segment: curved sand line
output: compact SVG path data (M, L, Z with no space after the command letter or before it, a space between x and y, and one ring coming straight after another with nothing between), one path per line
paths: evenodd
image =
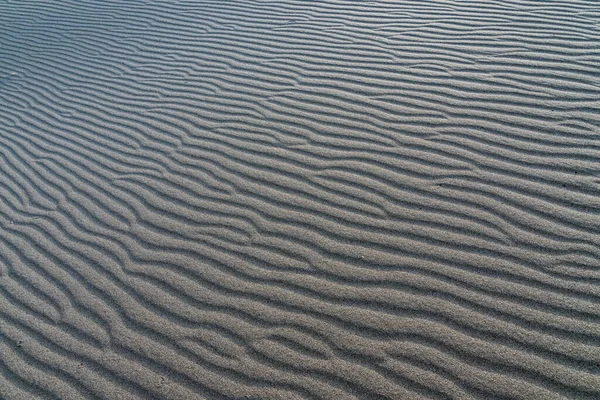
M109 398L246 398L313 399L502 398L600 398L600 66L598 11L595 2L486 1L482 2L139 1L65 2L0 2L0 383L0 398Z

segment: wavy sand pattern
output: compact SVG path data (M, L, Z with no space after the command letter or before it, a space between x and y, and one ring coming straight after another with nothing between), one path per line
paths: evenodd
M61 398L164 399L304 399L521 398L525 399L600 398L600 10L596 1L150 1L4 1L0 5L0 399Z

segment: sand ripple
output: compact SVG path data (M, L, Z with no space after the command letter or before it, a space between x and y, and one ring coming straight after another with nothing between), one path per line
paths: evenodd
M596 1L372 1L61 1L0 2L0 398L192 399L196 398L315 399L504 398L545 399L600 397L600 20Z

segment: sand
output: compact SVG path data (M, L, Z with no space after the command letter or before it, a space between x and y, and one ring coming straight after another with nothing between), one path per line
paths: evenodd
M0 0L0 398L5 399L477 399L600 399L600 10L597 1L116 1L30 1Z

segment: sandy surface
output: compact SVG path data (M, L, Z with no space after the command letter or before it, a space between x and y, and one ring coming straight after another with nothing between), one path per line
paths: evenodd
M519 398L523 399L600 398L600 9L597 1L24 1L0 1L0 399L308 399Z

